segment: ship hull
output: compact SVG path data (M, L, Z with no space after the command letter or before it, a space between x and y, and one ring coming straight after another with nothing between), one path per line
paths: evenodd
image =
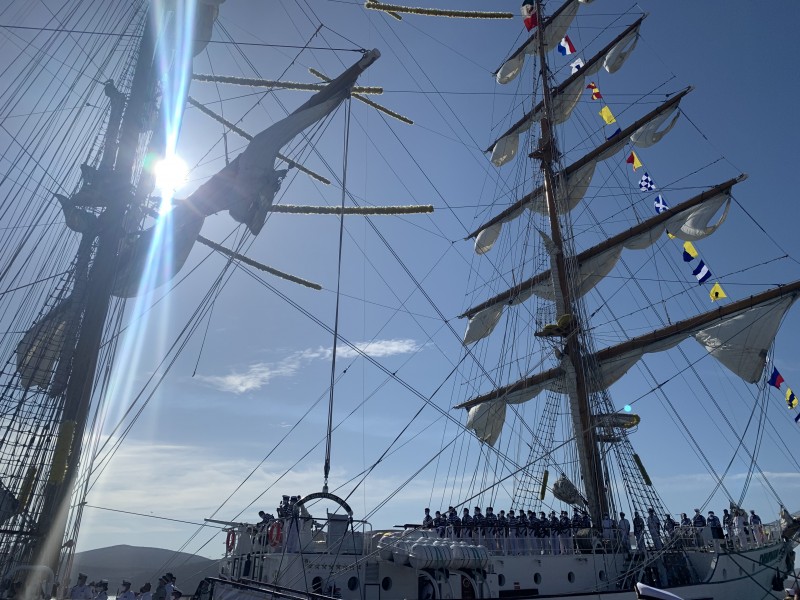
M402 542L397 536L390 545L366 544L357 552L358 544L342 544L354 550L335 554L323 552L288 553L275 548L247 548L248 552L230 557L223 569L224 581L216 581L210 600L258 600L262 595L261 585L277 585L315 595L332 596L346 600L523 600L537 598L635 600L634 585L639 581L671 592L686 600L751 600L755 598L783 598L783 593L772 590L776 574L782 576L793 568L792 546L789 542L776 541L742 551L706 548L664 552L657 557L619 552L605 552L600 548L568 554L550 554L526 550L516 553L481 548L483 555L475 555L472 564L467 551L476 552L475 546L433 538Z

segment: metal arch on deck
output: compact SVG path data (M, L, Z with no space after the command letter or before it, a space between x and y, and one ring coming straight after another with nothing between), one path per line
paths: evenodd
M336 503L346 511L351 521L353 517L353 511L347 502L336 495L328 492L315 492L317 493L312 493L298 500L295 506L302 506L308 501L315 499L327 499Z

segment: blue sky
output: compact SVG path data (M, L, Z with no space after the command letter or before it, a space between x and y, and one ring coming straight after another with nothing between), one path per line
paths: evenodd
M434 215L373 219L378 229L403 262L399 263L364 220L346 218L340 333L426 397L440 388L431 402L463 424L465 413L449 410L475 388L486 392L473 359L466 359L455 378L447 376L462 356L459 340L465 322L454 317L488 294L483 282L513 253L476 258L464 234L514 199L533 169L523 158L497 170L480 151L520 116L533 82L530 60L519 80L500 88L490 74L525 35L521 20L478 22L408 16L399 23L356 2L270 3L266 9L244 1L227 0L219 21L237 41L305 44L320 21L327 26L313 45L378 47L384 55L359 81L387 89L378 101L416 121L411 128L353 102L347 190L358 200L379 205L435 204ZM673 204L745 170L750 178L735 188L736 201L724 226L697 247L733 300L797 278L796 136L800 123L795 107L800 85L788 67L799 52L795 32L800 6L784 0L766 10L752 2L640 2L636 9L615 0L601 0L584 7L568 34L585 59L644 11L649 13L633 56L618 73L596 75L604 98L624 126L656 105L656 94L696 86L681 105L685 115L659 145L637 153ZM89 505L200 522L234 494L215 516L220 519L254 518L259 509L273 510L282 495L320 490L332 335L241 269L232 268L214 305L89 493ZM347 418L334 434L331 484L337 488L371 464L399 434L399 440L365 485L350 497L357 514L365 515L459 433L430 405L412 422L422 400L348 349L338 348L334 423ZM334 217L274 215L246 252L252 258L322 284L318 293L263 275L265 281L329 326L334 324L338 223ZM643 421L632 440L671 511L686 512L705 501L714 484L674 425L646 372L637 368L611 390L617 408L632 400ZM143 319L127 315L140 342L116 370L120 391L107 403L103 435L108 435L149 377L161 374L160 360L223 267L224 259L197 245L169 296ZM698 379L712 388L737 432L747 428L748 395L688 341L682 346L699 375L678 375L685 367L681 357L655 356L645 361L668 394L713 463L724 469L733 451L720 413L698 404ZM614 294L613 308L634 336L657 324L656 314L673 321L710 307L706 290L692 284L677 243L667 241L629 264L646 292L612 277L601 292ZM391 502L369 519L376 528L415 520L426 504L433 508L461 501L472 485L456 466L472 465L481 451L475 439L462 435ZM196 531L194 526L87 508L79 550L121 543L178 548ZM334 76L358 57L351 52L304 51L290 67L296 49L249 46L243 51L264 78L312 81L308 65ZM775 425L763 442L758 462L785 501L795 498L800 481L778 441L796 442L797 430L776 391L766 418ZM224 164L219 125L189 108L178 150L194 168L184 195ZM616 195L612 205L593 200L608 232L630 227L631 215L614 216L615 206L632 205L649 217L653 199L641 200L622 153L599 169L592 186L606 182ZM599 106L585 95L562 135L571 160L591 147L580 140L602 136ZM341 109L303 162L320 172L341 174L344 119ZM225 115L253 134L284 114L271 97L254 107L253 95L224 103ZM339 204L341 191L292 172L278 198L287 204ZM800 369L796 351L800 320L796 306L776 339L775 359L788 384L800 388ZM228 47L214 47L195 62L195 71L255 76ZM215 101L251 93L245 88L194 82L189 93L217 111ZM206 529L186 547L211 557L222 553L223 538ZM775 501L754 483L744 504L770 519L776 512ZM202 234L219 242L235 230L225 214L208 220ZM497 367L497 340L491 340L475 352L489 372ZM744 460L736 459L725 482L737 497L743 486ZM308 96L294 91L276 94L290 111ZM508 429L497 445L510 455L519 441ZM611 327L600 327L599 347L618 341ZM406 266L447 320L446 324L402 267ZM503 0L490 8L518 13L518 2ZM519 410L533 423L538 415L535 400ZM506 507L507 490L483 498ZM485 2L453 3L452 8L480 10ZM564 68L570 60L551 52L552 68ZM656 280L682 274L687 278L660 288ZM668 289L688 290L667 308ZM728 502L718 494L708 507L721 509ZM576 218L576 232L588 228L585 214ZM242 148L242 140L230 135L230 150ZM609 321L608 310L598 306L598 321ZM601 28L627 10L607 34ZM238 484L258 466L253 476L237 491ZM646 104L625 109L641 96Z

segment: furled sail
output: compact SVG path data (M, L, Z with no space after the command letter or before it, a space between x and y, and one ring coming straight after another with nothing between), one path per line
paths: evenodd
M193 57L199 55L207 46L210 41L214 24L219 14L219 6L226 0L199 0L196 5L194 21Z
M555 498L571 505L585 505L586 501L581 495L573 483L562 473L558 480L553 485L552 491Z
M16 346L16 369L20 376L20 383L25 390L35 386L41 389L47 389L52 379L56 364L64 346L69 320L74 318L73 303L71 297L63 300L30 328Z
M589 392L595 392L607 388L618 380L646 354L668 350L692 336L720 363L749 384L758 382L766 364L767 351L773 342L781 320L800 294L800 280L789 284L691 318L598 352L586 360L590 363L599 365L599 375L588 382ZM468 427L474 430L480 439L497 439L506 413L498 405L520 403L532 399L545 390L561 393L565 391L564 379L565 367L560 366L513 383L468 401L456 407L469 409ZM472 418L472 414L480 415L481 419Z
M558 176L562 182L562 190L559 194L559 213L564 214L575 208L587 191L598 163L607 160L617 153L634 138L654 143L661 139L675 124L681 99L691 91L691 87L676 94L670 99L574 163L565 168ZM475 253L482 254L488 252L498 237L503 224L517 218L526 209L543 214L548 214L544 193L544 188L540 186L473 231L467 238L475 238ZM661 127L669 117L673 118L666 127Z
M506 402L487 402L475 406L469 409L468 418L466 428L474 431L479 440L493 446L499 437L505 420L506 408Z
M545 18L543 24L518 48L512 54L495 73L497 82L501 84L507 84L518 76L522 69L526 55L536 53L538 49L538 37L543 29L545 50L549 50L556 46L564 36L577 13L581 3L588 4L593 0L568 0L551 15Z
M598 284L616 265L624 249L645 249L652 245L666 232L683 241L696 241L710 235L720 227L727 217L732 187L747 177L740 175L651 218L644 222L603 242L579 254L574 260L577 265L575 278L577 285L574 292L576 297L583 296ZM544 299L554 300L552 277L549 269L530 278L468 310L460 316L469 318L464 344L472 343L489 335L496 325L505 306L519 304L534 295ZM726 209L714 225L708 224L724 204Z
M277 171L274 166L279 150L305 129L331 113L348 95L358 76L381 55L376 49L367 53L356 63L290 115L255 136L245 150L185 200L176 202L179 206L166 216L160 217L163 221L146 230L121 250L112 294L118 297L134 297L144 282L144 289L152 289L172 279L184 265L201 230L205 217L226 209L237 221L245 223L254 234L260 232L286 171ZM213 2L208 10L213 13Z
M585 78L594 74L602 68L618 70L630 54L632 47L627 53L620 55L617 49L635 45L640 26L645 17L643 15L597 54L586 62L584 66L552 90L552 98L551 102L553 122L557 124L567 120L585 90ZM534 109L527 113L492 144L486 152L492 152L491 160L494 165L499 167L512 160L517 153L519 145L519 136L540 120L544 114L544 102L539 102Z
M203 226L204 219L182 205L166 215L159 217L162 221L141 233L136 240L120 251L114 284L112 291L113 296L129 298L136 296L140 288L151 290L171 280L184 265Z
M376 49L363 54L361 59L288 116L256 135L244 151L185 200L200 215L207 216L227 209L234 219L247 225L253 234L258 234L263 226L269 209L287 171L275 169L274 165L279 150L307 128L333 112L349 94L358 76L381 55Z

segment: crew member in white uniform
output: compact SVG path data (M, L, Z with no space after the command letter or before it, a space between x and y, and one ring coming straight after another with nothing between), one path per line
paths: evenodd
M793 585L789 588L785 588L786 598L794 600L800 600L800 581L795 573Z
M104 579L98 583L96 587L97 591L94 597L94 600L108 600L108 596L107 592L108 586L108 581Z
M164 578L166 582L165 587L165 594L166 600L170 600L172 596L172 593L174 589L176 579L173 574L169 572L165 574Z
M151 583L147 582L140 588L140 592L138 596L137 595L137 600L152 600Z
M93 596L91 588L86 584L87 576L85 573L78 573L78 583L70 589L70 600L92 600L92 596Z
M656 516L653 508L649 508L648 511L647 526L655 548L659 552L663 547L660 533L661 527L660 519Z
M747 535L745 530L747 523L746 515L742 510L738 510L734 518L734 522L740 550L744 550L748 549L749 545L747 541Z
M130 590L131 582L127 580L123 579L121 583L122 587L120 591L117 592L117 600L136 600L135 594Z
M618 522L618 529L623 549L629 554L631 550L630 537L630 522L626 518L624 512L619 512L620 518Z
M152 596L152 600L168 600L168 597L166 595L166 588L167 580L166 575L162 575L158 580L156 589Z
M755 513L754 509L749 512L751 513L750 522L753 531L755 542L759 545L764 545L764 535L762 522L759 516Z

